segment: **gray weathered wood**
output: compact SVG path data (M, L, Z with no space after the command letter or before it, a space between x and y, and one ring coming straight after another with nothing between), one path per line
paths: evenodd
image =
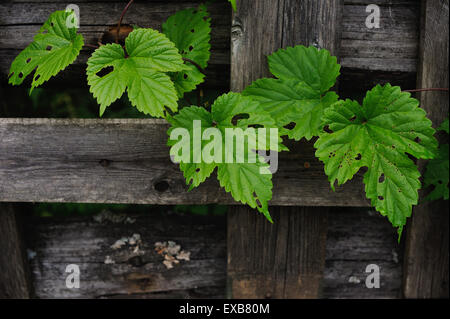
M404 295L408 298L449 298L449 216L448 212L449 206L448 201L435 201L433 202L425 202L414 208L413 217L409 225L405 261ZM418 88L443 87L449 87L448 59L449 53L449 0L438 1L427 0L423 2L423 19L421 39L421 52L419 68ZM436 92L424 92L420 97L422 107L427 111L428 115L433 122L437 126L448 116L449 100L448 93ZM420 166L422 171L425 163L421 162ZM441 138L441 142L449 140ZM425 191L420 198L424 198Z
M403 245L398 245L396 231L385 217L380 216L377 211L366 209L354 209L342 208L332 212L328 219L328 226L326 256L326 262L323 285L323 298L397 298L401 298ZM366 287L366 277L371 274L366 272L366 266L374 264L380 267L380 288L374 288L370 289Z
M166 145L168 124L162 120L124 120L7 119L0 119L0 201L21 202L88 202L154 204L196 204L217 203L234 204L233 200L218 184L214 175L197 189L188 193L184 178L177 165L170 162L169 150ZM285 154L280 158L279 171L274 176L274 191L272 205L336 206L369 206L369 202L365 199L361 176L332 192L326 177L323 173L323 165L315 158L312 143L296 143L292 153Z
M231 298L256 298L260 299L269 298L295 299L302 298L317 298L321 287L325 260L325 249L327 226L327 209L319 209L291 207L271 207L271 214L275 224L271 224L250 210L243 207L232 207L228 213L228 293Z
M63 10L68 3L61 1L22 3L15 1L10 1L11 3L0 3L0 69L0 81L5 82L11 63L17 54L29 44L50 13L56 10ZM212 19L211 48L212 52L210 61L206 72L208 79L206 85L210 88L216 88L227 89L229 85L228 68L229 70L229 39L230 19L224 17L229 17L231 10L229 4L225 2L218 2L210 5L209 9ZM116 23L126 3L122 1L85 1L78 4L80 9L80 31L84 38L86 44L96 45L99 39L108 28ZM172 1L166 2L148 1L146 2L136 2L131 6L124 19L124 23L135 24L144 27L149 27L160 30L162 24L169 16L182 9L196 7L203 1ZM57 76L49 81L48 86L57 86L86 87L86 80L80 82L80 78L85 79L86 62L92 51L90 48L85 48L75 62Z
M221 298L225 297L226 259L226 219L222 217L207 217L181 216L170 212L158 213L150 209L148 213L126 215L136 220L133 224L95 222L91 217L51 218L29 218L25 220L28 247L31 258L30 263L36 298ZM327 298L397 298L401 289L401 250L396 241L395 231L386 219L371 211L343 209L329 219L326 260L326 266L324 271L323 296ZM175 240L182 248L191 251L191 261L182 263L169 270L162 266L162 257L152 250L155 241ZM125 248L115 251L109 247L123 236L130 236L134 233L140 233L145 253L141 258L142 267L135 267L126 261L133 258L133 254ZM365 285L365 267L373 262L381 267L381 289L367 289ZM80 290L65 288L66 264L77 264L82 269ZM283 243L275 244L264 240L267 250L265 260L279 256L281 252L276 250ZM103 264L107 254L114 260L116 264ZM250 218L259 223L264 221L255 213ZM260 267L264 261L257 259L254 265ZM254 246L253 238L248 237L248 243ZM291 234L290 243L295 244L296 240ZM284 224L278 230L292 227ZM290 218L302 218L293 214Z
M344 68L351 68L376 71L386 71L415 72L417 60L419 38L420 4L418 0L408 1L346 1L342 24L341 57L341 63ZM365 23L368 14L365 7L370 4L376 4L380 6L380 28L368 29Z
M135 221L131 223L103 221L97 222L90 218L63 218L31 219L27 221L28 247L34 257L30 260L36 297L41 298L215 298L224 297L226 263L225 218L215 218L173 215L169 211L158 213L149 209L148 214L125 215ZM155 242L173 241L190 254L190 261L181 261L170 270L163 265L164 257L155 251ZM80 289L71 289L66 287L66 266L74 263L80 267ZM125 245L117 250L110 247L123 237L130 237L134 234L140 234L142 242L139 246L139 251L134 252L134 246ZM113 263L104 263L108 256Z
M9 204L0 204L0 299L18 299L29 298L31 295L31 288L29 272L24 243L22 238L21 225L19 219L19 214L13 210L13 206Z
M229 210L228 225L228 296L235 298L317 298L320 294L320 287L322 280L324 267L328 208L316 209L303 207L291 208L272 207L270 212L274 215L275 223L271 224L262 219L257 219L247 207L234 207ZM266 56L278 49L298 44L313 45L330 50L336 56L339 50L340 28L342 1L301 1L285 0L276 2L270 1L253 1L239 2L237 11L233 16L231 59L231 90L240 91L256 79L269 75Z
M350 69L388 71L415 72L416 68L418 42L419 10L417 0L389 0L353 1L345 1L342 26L341 55L344 75ZM11 63L15 56L32 41L33 36L52 11L64 9L67 1L54 0L45 2L37 1L8 1L0 3L0 82L4 84ZM210 64L206 71L208 76L207 86L218 88L228 88L229 51L230 7L226 1L218 1L210 5L213 26L212 31L212 52ZM124 1L94 1L84 0L77 2L81 11L81 26L80 30L88 44L95 44L107 27L115 24L124 6ZM131 23L146 27L160 28L161 24L168 16L181 9L198 5L201 1L142 1L134 3L125 18L125 23ZM50 80L48 86L85 86L85 81L79 81L80 77L84 78L85 66L89 51L83 51L77 61L58 76L57 80ZM368 13L364 10L368 4L379 4L381 8L381 29L367 29L364 24Z

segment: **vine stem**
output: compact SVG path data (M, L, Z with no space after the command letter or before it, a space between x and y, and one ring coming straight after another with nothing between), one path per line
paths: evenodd
M447 88L425 88L423 89L419 89L407 90L403 90L403 92L407 92L412 93L418 92L435 91L444 91L448 92L450 90Z
M183 61L189 62L190 63L196 67L201 73L205 75L205 71L204 70L199 64L192 60L188 58L182 57Z
M130 0L122 12L119 20L117 26L116 39L116 43L120 42L119 41L119 38L120 28L124 17L127 11L131 5L134 1L135 0Z

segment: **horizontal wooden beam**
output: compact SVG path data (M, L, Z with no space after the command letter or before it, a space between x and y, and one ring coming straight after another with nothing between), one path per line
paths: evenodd
M27 247L29 252L35 297L42 298L225 298L225 292L227 247L226 236L226 216L200 216L171 214L167 211L161 212L150 209L140 214L129 212L125 215L136 221L131 224L118 223L125 218L117 216L114 223L104 219L100 223L89 217L55 218L29 218L24 220ZM353 210L343 209L329 217L326 263L324 273L323 298L395 298L400 296L402 271L401 262L402 252L396 241L395 230L385 218L364 209ZM181 249L191 252L190 261L183 261L168 270L162 263L164 258L154 251L154 243L169 240L181 245ZM368 264L378 264L381 270L381 289L368 289L364 283L368 274L364 272ZM115 250L110 247L120 238L131 236L136 233L141 236L142 243L139 250L139 257L127 246ZM65 269L70 263L80 266L80 289L68 289L64 283L68 274ZM266 241L262 243L270 251L275 244ZM246 243L252 246L256 244L249 235ZM108 255L113 263L105 264Z
M235 204L230 195L220 188L214 176L195 190L188 193L184 178L178 167L170 161L169 150L166 145L168 124L165 120L145 119L117 119L113 120L87 119L33 119L1 118L0 123L0 201L15 202L70 202L103 203L168 204L205 204L212 203ZM369 201L365 197L360 174L353 180L333 192L323 172L323 166L315 157L312 143L300 142L291 146L292 152L281 154L278 172L274 176L274 195L270 205L293 206L369 206Z
M345 1L341 30L340 56L344 74L349 69L409 73L416 71L419 37L419 2L415 0L379 0L359 1ZM5 85L11 63L17 54L29 44L36 33L52 11L64 9L68 1L56 0L43 2L39 1L15 1L0 4L0 84ZM209 6L212 18L212 51L210 64L206 71L208 77L207 86L215 88L225 88L229 86L231 10L227 1L217 1ZM88 44L95 44L108 27L115 24L124 6L124 1L85 1L77 1L80 8L80 31ZM157 1L149 0L134 3L128 12L124 22L159 29L164 21L172 14L181 9L194 7L204 1ZM80 81L80 77L85 78L85 64L90 52L85 49L78 59L55 79L49 81L48 86L59 86L63 85L84 86L86 81ZM380 29L369 29L364 25L368 14L365 7L369 4L379 4L381 8Z

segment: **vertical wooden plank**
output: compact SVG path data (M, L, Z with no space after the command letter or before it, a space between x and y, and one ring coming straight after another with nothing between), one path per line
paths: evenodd
M271 225L253 210L242 206L230 207L228 218L228 296L234 298L317 298L320 294L320 287L323 275L325 256L328 208L272 207L271 210L275 223ZM266 56L280 48L299 44L315 46L328 49L334 54L338 54L339 30L343 2L339 0L275 0L238 1L238 10L233 16L231 70L231 90L240 91L256 79L269 75Z
M409 298L449 298L449 226L448 201L435 201L433 202L425 202L415 207L412 218L407 230L407 239L405 256L404 297ZM421 48L417 88L449 87L448 61L449 49L449 0L424 0L422 4L422 9ZM436 127L448 116L449 100L448 93L436 92L425 92L420 95L421 105L426 111ZM425 164L420 163L422 172Z
M19 298L30 298L30 279L26 254L24 244L21 237L20 224L18 219L18 215L13 209L11 204L0 204L0 299Z

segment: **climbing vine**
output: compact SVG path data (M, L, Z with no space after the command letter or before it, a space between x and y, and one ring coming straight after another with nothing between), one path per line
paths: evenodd
M340 66L327 50L299 45L278 50L268 57L269 68L274 77L256 80L241 93L228 93L217 98L211 106L198 104L180 108L179 101L186 93L194 91L204 81L210 55L210 18L205 6L177 12L162 25L162 32L153 29L122 25L123 16L133 1L129 1L108 43L101 43L88 59L86 72L89 89L100 106L100 117L106 112L107 107L126 93L131 104L141 112L152 116L165 118L171 126L168 132L171 159L179 164L190 190L200 185L216 171L220 185L236 200L260 211L270 222L269 203L272 197L272 174L266 152L289 152L282 139L305 140L315 139L316 156L322 161L332 189L352 179L363 167L366 171L363 180L367 197L378 212L387 217L400 235L413 206L418 203L418 191L421 187L420 174L414 159L430 159L424 178L425 186L435 187L427 199L448 198L448 145L438 145L431 122L410 93L390 84L378 85L368 92L362 103L351 100L341 100L333 88L340 73ZM12 63L9 75L9 84L19 85L33 72L30 92L73 63L85 45L76 23L68 25L65 21L76 19L72 11L56 11L50 15L30 45L20 53ZM247 136L238 150L238 144L230 149L225 138L230 128L254 133ZM439 129L448 133L448 119ZM193 140L196 134L206 138L197 143ZM264 130L276 133L266 137ZM210 154L209 159L201 158L204 153ZM188 138L184 138L180 132L188 132ZM237 2L230 0L235 11ZM183 149L188 155L179 154Z

